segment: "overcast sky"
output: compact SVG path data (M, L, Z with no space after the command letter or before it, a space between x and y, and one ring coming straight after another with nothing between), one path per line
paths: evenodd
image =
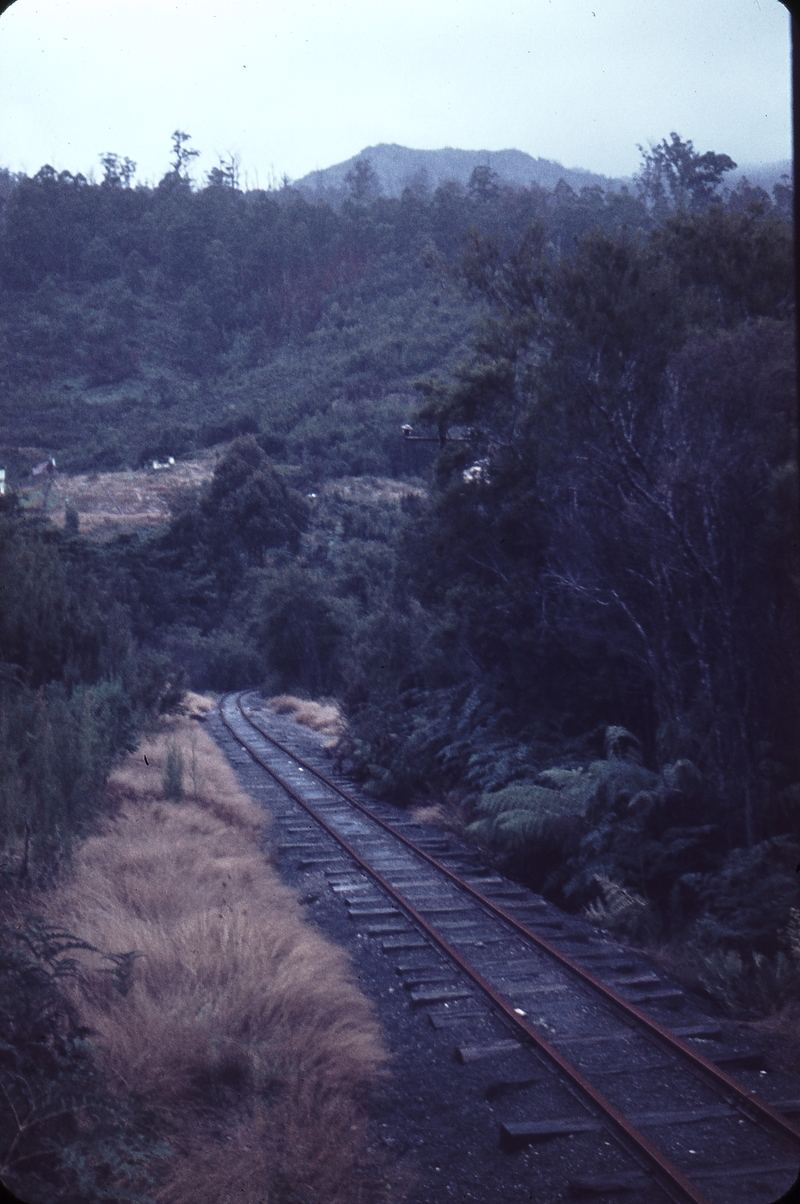
M789 16L779 0L224 0L17 0L0 18L0 165L33 174L42 164L99 175L98 154L111 150L137 161L139 181L156 182L168 168L171 131L186 130L202 153L194 168L199 181L221 155L236 154L250 187L331 165L381 141L419 148L521 149L531 154L612 175L631 175L640 163L636 143L657 142L674 129L702 150L725 152L744 165L791 156Z

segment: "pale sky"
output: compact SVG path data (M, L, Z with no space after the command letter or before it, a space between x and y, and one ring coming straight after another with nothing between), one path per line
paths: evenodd
M42 164L101 177L99 153L114 151L138 162L137 181L155 183L168 169L172 130L184 129L202 153L193 171L199 182L221 155L238 155L244 183L266 187L286 173L292 179L350 157L369 145L389 141L416 148L517 149L610 175L631 175L639 165L638 143L655 143L675 130L701 150L725 152L744 165L791 157L789 15L778 0L282 0L18 0L0 17L0 166L33 174Z

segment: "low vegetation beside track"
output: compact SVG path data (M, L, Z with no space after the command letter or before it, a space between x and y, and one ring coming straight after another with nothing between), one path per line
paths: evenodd
M75 852L71 869L53 889L27 901L47 918L37 931L74 933L73 947L50 959L61 982L47 1039L55 1048L68 1021L94 1062L96 1078L86 1088L75 1122L85 1130L80 1168L59 1143L64 1137L45 1116L48 1100L31 1100L41 1139L53 1148L44 1174L32 1155L32 1133L3 1134L0 1175L29 1201L155 1200L159 1204L302 1201L336 1204L384 1198L380 1175L367 1156L362 1102L386 1060L380 1032L369 1004L353 982L345 956L307 924L297 899L280 881L262 847L265 812L242 791L212 738L192 719L174 715L119 766L108 781L114 812ZM100 1090L107 1094L101 1104L116 1117L102 1143L94 1117ZM3 1090L16 1084L0 1061ZM71 1084L61 1084L66 1107Z
M288 714L298 723L329 738L326 746L334 748L346 729L346 724L340 708L333 702L321 703L312 700L299 698L293 695L283 694L270 698L267 705L275 714Z

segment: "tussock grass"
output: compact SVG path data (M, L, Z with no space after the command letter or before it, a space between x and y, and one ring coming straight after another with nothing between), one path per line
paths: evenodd
M466 828L466 822L464 814L463 800L459 792L447 792L437 802L416 806L411 809L411 818L416 822L436 826L451 831L463 839Z
M268 708L277 714L290 714L295 721L315 731L338 740L346 731L346 722L339 708L334 704L322 704L311 700L307 700L286 694L271 697L267 702Z
M174 1150L155 1195L158 1204L277 1204L291 1200L311 1204L360 1204L383 1198L380 1177L365 1155L364 1093L380 1073L386 1057L372 1009L353 981L345 955L309 926L293 893L282 884L260 847L265 812L239 789L235 776L210 736L188 718L172 719L115 772L109 784L117 803L114 817L77 851L71 876L45 900L49 915L100 950L138 953L130 962L127 993L121 995L106 972L86 953L84 985L71 987L83 1020L93 1031L109 1081L145 1102ZM169 749L177 749L185 767L183 800L164 800L163 781Z
M190 718L203 719L213 710L216 704L215 698L209 694L201 694L190 691L185 691L177 708L176 713Z

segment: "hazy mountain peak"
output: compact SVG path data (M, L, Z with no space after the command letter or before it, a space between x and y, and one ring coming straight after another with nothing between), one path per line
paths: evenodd
M368 160L377 175L383 195L399 196L407 186L435 188L448 181L455 181L466 186L475 167L488 166L496 172L501 182L521 187L535 183L550 190L562 179L576 190L585 186L619 187L622 181L580 169L566 168L553 160L533 157L525 152L511 148L497 151L460 149L448 147L436 150L418 150L394 144L383 143L364 149L348 160L310 173L295 182L295 186L304 192L343 188L347 174L359 159Z

